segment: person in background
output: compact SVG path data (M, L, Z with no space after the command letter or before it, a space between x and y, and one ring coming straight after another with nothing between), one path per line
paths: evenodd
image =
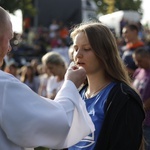
M47 97L47 90L46 89L48 80L51 75L52 75L50 71L47 67L48 66L44 65L43 61L41 65L42 65L43 74L39 75L39 83L38 94L42 96Z
M21 81L31 88L34 92L38 93L39 85L39 77L35 75L34 68L29 64L24 66L23 65L22 73L21 71L20 81Z
M17 64L16 63L12 63L8 65L7 65L4 70L6 72L11 74L16 77L16 78L20 80L20 77Z
M121 47L120 51L122 59L131 78L132 78L132 76L134 72L137 67L134 62L132 56L132 54L136 48L144 46L144 42L140 39L138 35L139 31L139 29L137 25L135 24L127 24L127 25L123 27L122 34L122 35L124 39L126 44L125 46Z
M59 53L55 52L50 52L46 53L42 58L42 61L45 66L46 64L47 69L51 72L52 75L50 76L48 80L46 90L47 88L47 97L51 99L54 99L57 93L60 89L64 82L64 78L67 68L66 63L62 56Z
M53 101L47 98L40 96L34 92L26 85L17 79L12 75L7 73L0 70L0 135L0 150L22 150L26 148L32 148L41 146L55 149L64 148L68 147L78 142L84 137L94 131L94 127L92 122L86 110L85 104L82 100L78 92L77 88L82 84L85 79L85 69L81 67L75 66L69 67L65 75L65 79L64 83L62 87ZM0 66L2 66L4 58L11 49L10 41L13 37L12 25L9 14L6 10L0 7ZM80 132L80 134L76 135L77 132Z
M51 39L52 38L56 37L56 31L59 30L59 25L57 21L58 20L53 19L50 25L49 26L49 33L50 31L49 35Z
M52 48L51 51L59 53L63 58L65 61L67 65L68 66L70 62L69 53L68 55L69 46L68 48L67 44L65 40L62 40L58 47Z
M150 150L150 49L145 47L141 47L141 48L136 49L132 55L135 63L138 67L133 75L133 87L135 87L140 94L144 107L145 113L146 113L146 117L144 121L144 127L143 125L144 133L144 137L146 142L145 143L145 150Z
M42 63L39 63L37 67L38 76L40 76L44 74L45 73L45 69Z
M39 64L39 62L38 58L33 58L35 59L32 59L30 63L33 68L35 76L38 76L39 75L38 68L37 68Z
M87 82L80 91L80 94L86 105L87 110L95 126L95 131L84 138L79 142L73 146L69 147L69 150L110 150L139 150L142 140L143 133L142 129L143 121L145 117L141 99L137 92L133 89L127 72L125 66L121 60L119 52L117 48L116 40L112 32L106 26L101 23L97 22L88 22L77 26L73 28L71 33L71 37L73 41L73 59L76 65L82 67L86 70Z
M51 74L47 80L46 89L47 96L45 96L51 99L54 99L56 95L60 89L64 82L64 78L67 68L68 65L67 64L63 56L56 52L49 52L45 54L42 58L42 65L43 63L46 68L47 68L47 72L50 72ZM57 150L55 149L50 149L53 150ZM59 150L61 149L56 149ZM67 149L62 149L65 150Z

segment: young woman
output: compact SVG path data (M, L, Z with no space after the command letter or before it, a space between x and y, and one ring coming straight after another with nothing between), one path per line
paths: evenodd
M80 93L84 101L85 101L87 110L94 124L96 129L94 132L83 139L75 145L69 148L69 150L82 150L80 149L89 150L139 150L142 140L142 124L145 116L144 113L141 100L138 94L134 91L130 85L130 81L124 65L123 64L121 59L117 48L116 41L111 31L104 25L100 23L96 22L85 23L75 27L71 33L71 37L73 41L73 49L74 47L73 56L74 61L78 66L82 66L86 71L87 78L87 82L80 91Z

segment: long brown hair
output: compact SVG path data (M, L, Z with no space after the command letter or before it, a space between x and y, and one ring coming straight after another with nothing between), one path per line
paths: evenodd
M114 35L107 26L99 22L89 22L87 23L83 23L77 26L72 30L71 35L70 35L72 39L80 32L84 32L87 36L90 44L95 54L99 60L103 63L105 70L106 75L110 77L112 80L116 81L120 81L130 85L130 79L123 63L120 56Z

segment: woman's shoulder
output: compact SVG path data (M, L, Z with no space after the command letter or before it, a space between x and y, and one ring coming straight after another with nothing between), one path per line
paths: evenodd
M140 97L138 93L130 86L122 82L118 82L120 83L116 83L116 84L111 90L108 96L107 102L106 104L106 108L113 102L114 102L122 104L128 101L134 100L133 101L136 103L140 104L142 107L142 102Z
M110 92L110 94L112 93L116 93L125 95L131 94L129 93L137 94L134 89L130 86L123 82L117 82L114 86ZM119 92L120 93L118 93L118 92Z

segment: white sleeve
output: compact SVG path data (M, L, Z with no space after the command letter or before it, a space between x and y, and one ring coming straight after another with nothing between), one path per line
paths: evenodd
M84 137L90 133L94 131L94 127L87 112L84 104L80 97L78 92L74 85L71 81L66 81L54 101L41 97L34 92L24 84L20 82L7 82L2 92L2 107L1 105L2 111L2 116L0 116L0 123L3 130L6 134L9 139L14 143L23 147L35 147L42 146L56 149L70 146L74 144Z

